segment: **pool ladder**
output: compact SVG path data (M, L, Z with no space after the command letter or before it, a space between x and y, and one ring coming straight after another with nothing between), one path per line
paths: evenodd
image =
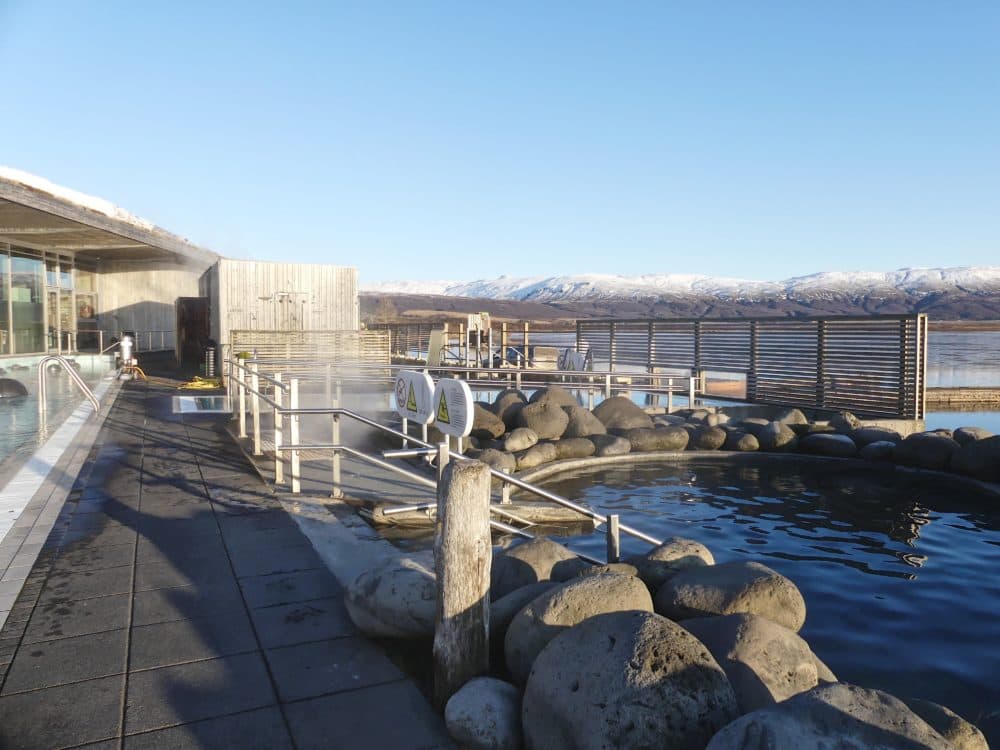
M49 355L39 360L37 377L38 389L38 402L39 424L44 424L47 407L47 365L51 362L58 363L83 393L93 406L96 414L100 409L100 404L94 393L66 357L59 355Z

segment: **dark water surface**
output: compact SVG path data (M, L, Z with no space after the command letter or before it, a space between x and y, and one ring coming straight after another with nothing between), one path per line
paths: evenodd
M847 469L839 462L799 464L753 459L736 465L697 459L681 463L602 470L544 482L547 488L602 511L621 514L621 520L659 537L682 536L704 542L719 561L758 559L793 580L804 594L808 615L801 635L843 681L939 702L981 726L993 746L1000 746L1000 501L980 496L946 478L939 480L889 470ZM574 539L571 546L604 559L603 536ZM622 536L623 553L640 552L649 546Z

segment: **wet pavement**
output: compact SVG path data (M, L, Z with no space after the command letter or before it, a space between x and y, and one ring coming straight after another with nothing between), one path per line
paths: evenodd
M177 415L170 413L176 382L157 380L123 387L0 632L0 748L430 748L451 746L442 722L419 690L378 647L358 634L344 609L342 588L296 523L225 432L225 416Z

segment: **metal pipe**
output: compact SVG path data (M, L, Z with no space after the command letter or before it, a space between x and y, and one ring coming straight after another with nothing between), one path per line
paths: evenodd
M284 418L282 410L283 394L283 389L276 389L275 394L277 402L274 406L273 418L274 424L275 468L275 483L280 485L283 481L283 461L282 452L283 448L282 444L283 438L283 420ZM281 374L276 372L276 377L279 383L281 382Z
M259 390L259 375L257 370L258 366L255 362L251 368L253 385L251 403L251 411L253 422L253 455L260 456L262 452L261 445L260 401Z
M291 492L294 494L299 493L301 488L300 475L300 455L298 447L299 441L299 422L300 418L298 414L292 414L290 426L291 434ZM291 385L290 404L293 410L297 408L299 404L299 384L297 378L291 378Z

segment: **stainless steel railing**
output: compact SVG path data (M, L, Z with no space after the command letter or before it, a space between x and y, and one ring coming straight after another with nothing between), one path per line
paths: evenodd
M48 355L39 360L37 377L38 395L38 413L40 426L44 424L47 410L47 367L50 362L59 364L92 405L96 413L100 410L100 404L94 393L66 358L60 355Z

